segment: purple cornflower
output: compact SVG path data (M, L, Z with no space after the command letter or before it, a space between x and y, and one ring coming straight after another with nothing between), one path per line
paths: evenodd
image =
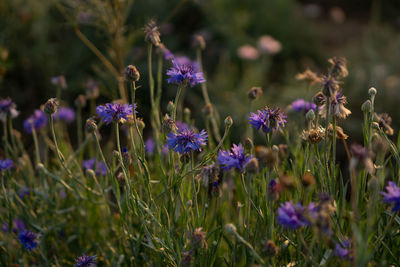
M8 224L7 223L3 223L2 226L2 231L4 232L8 232Z
M252 156L247 156L245 155L243 147L241 143L238 144L240 145L233 144L231 150L223 151L225 150L220 150L218 155L217 158L218 164L221 165L222 170L226 171L231 169L234 168L242 172L244 168L244 166L254 157Z
M334 252L333 254L343 260L352 260L353 258L351 255L351 250L350 252L351 245L350 241L347 239L345 239L341 244L337 242L335 242L335 247Z
M54 120L58 120L67 122L68 123L69 123L75 120L75 112L72 108L66 107L60 107L57 111L53 116Z
M187 83L192 87L200 83L204 83L206 81L203 75L203 73L198 70L198 68L192 64L179 64L178 60L173 60L173 67L167 71L167 75L171 77L167 79L168 83L174 83L178 84Z
M134 110L136 114L136 103L133 108L131 104L109 103L105 104L107 105L101 105L96 108L96 112L102 119L106 124L110 124L112 122L123 122L126 120L128 120L130 115L133 115Z
M282 111L281 113L279 108L272 108L272 109L266 106L263 110L259 110L258 109L257 114L253 113L249 114L251 115L248 119L253 128L255 128L258 130L262 129L263 132L268 133L274 130L278 130L279 128L284 127L287 121L286 122L287 115L286 117Z
M13 118L17 117L19 113L16 109L16 104L10 99L12 98L4 98L6 99L0 98L0 120L2 121L6 121L8 113L9 115L10 113L11 118Z
M19 231L27 230L26 229L26 227L23 221L19 219L15 219L13 222L13 226L12 230L15 234L16 233Z
M1 158L0 161L0 171L7 170L12 169L10 168L14 168L14 165L12 160L5 158L7 159L2 160Z
M83 254L85 255L79 256L76 260L76 262L75 267L97 267L97 259L96 255L90 256Z
M207 140L208 136L206 130L203 130L199 133L195 133L189 129L178 129L177 133L172 132L167 135L167 139L166 141L170 149L181 154L186 153L193 151L202 151L201 146L207 145Z
M387 203L394 203L394 207L392 208L392 212L396 212L396 211L400 210L400 187L396 186L396 185L394 182L390 181L386 187L386 191L388 192L381 192L384 198L383 201Z
M36 131L40 129L45 126L46 126L47 122L47 115L41 110L37 109L33 112L35 113L29 117L24 122L23 126L26 132L30 134L32 134L32 126L31 126L33 123L33 127L35 130Z
M300 203L296 204L293 204L293 202L289 201L288 202L282 203L278 209L278 217L277 219L279 224L283 225L284 227L289 228L292 230L308 225L309 223L304 216L305 210L305 209Z
M37 248L38 246L37 237L38 239L38 234L36 234L30 231L26 230L21 230L18 236L18 237L21 243L26 250L30 251Z
M101 175L105 176L107 172L107 170L105 164L101 161L96 161L95 158L92 158L88 160L83 160L82 165L83 169L88 170L93 170L93 169L96 164L96 169L95 171L96 175Z
M309 110L313 110L316 111L316 104L315 104L311 102L306 101L303 99L298 99L294 101L291 104L292 109L297 112L303 112L303 110L306 114Z
M154 138L148 138L145 143L145 149L147 154L152 155L154 154L155 148L155 143L153 139Z
M23 187L18 190L18 194L21 199L25 198L24 197L29 195L30 193L30 192L29 188L25 186L26 187Z

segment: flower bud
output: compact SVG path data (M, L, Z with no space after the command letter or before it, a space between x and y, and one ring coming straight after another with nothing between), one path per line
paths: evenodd
M264 240L262 250L266 256L270 256L269 257L277 255L279 253L278 249L275 244L272 240L268 240L266 243Z
M372 104L370 100L367 100L362 104L361 109L364 113L370 113L372 110Z
M205 50L206 46L205 40L204 40L203 36L196 34L195 36L194 34L193 41L193 46L196 48L201 50Z
M93 180L96 176L96 174L94 170L90 169L86 169L85 171L88 177L92 178Z
M75 100L74 102L77 107L85 107L86 105L86 99L85 95L80 94Z
M224 121L224 123L227 127L231 127L233 124L233 118L232 120L231 116L227 116Z
M173 102L171 101L169 101L167 107L167 109L168 113L172 114L175 108L175 106Z
M247 172L251 174L254 174L258 172L259 166L258 160L256 158L252 158L245 166L246 173Z
M120 186L122 186L125 182L125 176L123 172L119 172L117 176L117 179Z
M251 100L255 100L262 95L263 92L261 87L253 87L249 90L248 94L248 98Z
M140 74L136 67L132 65L128 65L125 69L124 73L125 75L125 79L126 81L135 82L139 81L140 77Z
M167 133L177 130L177 128L173 119L167 114L166 113L162 122L162 130Z
M236 233L237 232L237 228L231 223L227 224L224 227L225 232L229 235L232 235Z
M145 124L142 118L138 118L137 117L136 122L140 131L143 131L144 127L145 129Z
M112 154L114 155L112 156L118 159L120 155L119 151L115 150L114 149Z
M373 87L371 87L368 91L369 95L371 96L375 96L377 92L377 90Z
M123 163L125 166L129 166L131 163L131 158L129 152L125 146L123 149L122 155Z
M92 118L88 118L90 119L87 119L86 123L85 127L86 125L86 131L89 133L94 133L97 129L97 125L94 119Z
M184 115L184 119L188 124L190 121L191 115L191 111L190 109L186 107L186 109L185 107L183 111Z
M315 117L315 113L314 110L310 109L306 114L306 120L310 122L313 121L314 121Z
M318 92L315 96L314 94L313 100L312 98L314 104L318 105L316 106L321 106L325 103L326 99L326 98L322 92Z
M246 151L246 152L250 153L253 149L254 148L254 144L252 140L250 138L246 138L244 142L244 147Z
M306 187L313 186L315 183L315 179L313 175L310 173L309 172L305 173L302 177L302 183L304 187Z
M59 105L58 100L55 98L51 98L45 103L44 108L44 112L49 115L56 113Z

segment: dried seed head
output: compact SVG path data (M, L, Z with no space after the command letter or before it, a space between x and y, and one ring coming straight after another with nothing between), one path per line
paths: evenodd
M347 62L347 60L343 57L334 57L328 60L328 62L332 65L331 68L331 74L336 77L341 77L343 78L348 76L348 71L346 66Z
M184 267L188 267L192 266L192 262L193 260L192 255L192 251L183 251L181 257L180 266Z
M195 229L191 236L191 246L196 249L199 248L207 247L206 236L206 232L202 231L202 227L200 227Z
M393 135L394 133L394 131L391 126L392 120L392 118L386 113L376 114L375 112L374 117L375 120L378 124L379 128L380 128L388 135Z
M285 189L289 189L294 187L295 185L294 179L291 176L284 174L279 177L279 182L281 186Z
M321 106L326 102L326 98L324 94L322 92L318 92L315 96L314 94L313 100L314 104L318 105L316 106Z
M136 67L132 65L128 65L125 69L124 73L125 75L125 79L126 81L135 82L139 81L140 77L140 74Z
M162 130L167 133L172 132L177 130L177 127L174 120L167 114L165 114L162 124Z
M45 103L44 108L44 112L49 115L51 115L57 112L57 111L59 104L58 100L55 98L51 98Z
M252 101L253 100L255 100L261 96L263 92L261 87L253 87L249 90L248 94L248 98Z
M339 89L339 83L333 76L327 75L329 76L324 76L323 75L321 85L322 83L322 93L327 97L329 97L336 94L336 93Z
M147 42L151 42L155 47L159 46L161 42L160 38L160 34L159 29L155 21L154 20L150 20L145 26L144 30L145 34L145 39Z
M303 136L301 136L303 140L307 141L312 144L317 144L324 139L325 131L322 127L319 127L315 129L311 129L307 131L305 130L303 130L302 135Z
M275 241L269 240L267 241L263 241L262 244L263 246L262 250L265 255L269 257L275 256L278 255L279 251L277 247L274 242Z
M296 76L296 79L299 80L304 80L308 82L312 85L316 83L320 83L322 80L317 74L313 72L309 69L306 69L306 71L302 73L298 73Z

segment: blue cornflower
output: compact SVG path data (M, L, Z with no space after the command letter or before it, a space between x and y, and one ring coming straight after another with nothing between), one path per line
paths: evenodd
M233 146L231 150L223 151L225 150L220 150L218 156L217 155L217 160L220 165L222 165L222 170L226 171L230 169L235 168L240 171L243 171L243 169L247 162L251 160L254 156L247 156L245 155L243 147L241 143L238 144L240 145L233 144Z
M394 182L390 181L386 187L386 191L388 192L381 192L384 198L384 202L389 203L394 203L394 207L392 208L392 212L396 212L396 211L400 210L400 187L396 186L396 185Z
M105 176L107 172L107 170L105 164L101 161L96 161L95 158L92 158L88 160L83 160L82 165L83 169L88 170L93 170L94 166L95 165L96 165L96 169L95 171L96 175L101 175Z
M23 126L26 132L30 134L32 134L32 126L31 126L33 123L33 127L36 131L46 126L47 122L47 115L41 110L37 109L33 112L35 113L29 117L24 122Z
M38 234L36 234L30 231L26 230L21 230L18 236L18 237L21 243L26 250L30 251L37 248L38 246L37 237L38 239Z
M189 129L178 129L177 133L172 132L167 135L167 139L166 141L168 145L169 149L173 150L181 154L186 153L193 151L202 151L201 146L207 145L207 140L208 136L205 130L203 130L199 133L195 133Z
M97 259L96 255L90 256L86 255L82 255L82 256L77 257L75 267L97 267Z
M350 247L351 249L351 242L347 239L346 239L341 242L342 243L335 242L335 247L333 255L337 256L338 257L343 260L353 260L353 256L352 258Z
M11 118L13 118L17 117L19 113L16 109L16 104L10 99L12 98L4 98L6 99L0 98L0 120L2 121L6 121L8 113L9 115L10 113Z
M54 120L58 120L67 122L68 123L73 122L75 119L75 112L72 108L66 107L60 107L57 111L53 116Z
M277 219L279 224L283 225L284 227L289 228L293 230L304 226L309 225L309 223L306 219L304 215L305 213L305 209L300 203L296 204L293 204L293 202L289 201L288 202L282 203L278 209L278 217Z
M130 116L133 115L134 110L136 114L136 103L133 108L131 104L109 103L105 104L107 105L101 105L96 108L96 112L103 120L106 124L110 124L112 122L123 122L129 119Z
M29 195L30 193L30 192L29 188L25 186L26 187L22 187L18 190L18 194L21 199L25 198L24 197Z
M202 72L200 72L196 66L190 63L182 64L180 64L177 60L173 60L173 67L167 71L167 75L171 77L167 79L168 83L177 83L175 84L188 83L192 87L200 83L204 83L206 81L204 77Z
M253 113L249 114L251 115L248 119L253 128L255 128L258 130L262 129L261 130L266 133L268 133L274 130L278 130L279 128L284 127L287 121L286 122L287 115L286 117L282 111L281 113L279 108L272 108L266 107L262 110L257 110L257 114Z
M5 158L7 159L3 159L5 160L0 159L0 171L7 170L8 170L14 167L13 161L9 159Z
M294 101L291 104L292 109L297 112L309 112L307 111L312 110L316 111L316 104L315 104L311 102L306 101L303 99L298 99Z

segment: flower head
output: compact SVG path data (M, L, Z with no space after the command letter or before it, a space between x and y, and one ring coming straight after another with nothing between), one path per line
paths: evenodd
M394 131L392 127L390 126L392 122L392 118L386 113L376 114L375 112L375 119L378 123L379 127L380 128L388 135L393 135L394 133Z
M5 121L7 119L7 115L10 114L11 118L13 118L17 117L19 113L16 109L16 104L10 99L12 98L4 98L6 99L0 98L0 119L1 121Z
M153 138L148 138L145 143L145 150L147 154L152 155L154 154L155 148L155 143Z
M85 255L79 256L76 260L76 262L75 267L97 267L97 259L96 255L90 256L83 254Z
M60 107L57 111L53 116L54 120L58 120L68 122L66 123L70 123L74 121L75 119L75 112L72 108L66 107Z
M370 151L366 148L361 145L357 144L353 144L351 147L352 157L350 161L350 165L349 166L350 170L354 170L358 167L359 168L365 168L366 171L370 173L374 173L374 165L370 156Z
M92 158L88 160L83 160L82 165L83 169L88 170L94 170L95 165L96 165L96 169L95 171L96 175L101 175L105 176L107 172L107 170L105 164L101 161L96 161L96 159L94 158Z
M166 142L168 143L169 149L173 150L181 154L186 153L193 151L200 151L202 150L201 146L207 145L207 140L208 136L205 130L203 130L199 133L195 133L189 129L178 129L178 133L171 132L169 135L168 133Z
M36 131L47 125L47 115L42 111L38 109L34 111L34 114L29 117L24 122L23 126L26 132L30 134L32 134L32 124L35 131Z
M331 68L331 74L337 77L343 77L343 78L348 76L348 71L346 66L347 62L346 58L342 57L335 57L331 58L327 61L332 65Z
M276 54L280 52L282 48L282 47L281 43L272 37L268 35L263 35L265 36L261 36L258 41L258 46L261 52L269 54Z
M282 111L281 113L279 108L272 108L266 107L262 110L257 110L257 114L253 113L249 114L251 115L248 119L253 128L255 128L258 130L262 129L261 130L266 133L270 132L274 130L279 130L279 128L284 127L287 121L286 122L287 115L286 117Z
M314 85L316 83L320 83L322 80L317 74L313 72L309 69L306 69L303 73L299 73L296 75L296 79L299 80L304 80L308 82L312 85Z
M136 114L136 103L133 108L131 104L109 103L105 104L107 105L101 105L96 108L96 112L102 119L106 124L110 124L112 122L124 122L129 119L129 116L132 115L134 110Z
M304 207L299 203L298 204L294 204L290 201L291 202L287 201L289 202L282 203L278 209L278 217L277 219L279 224L283 225L284 227L289 228L293 230L304 226L309 225L309 223L305 217L305 215L304 217L306 211Z
M347 239L346 239L341 242L342 243L335 242L335 244L334 255L338 257L343 260L352 260L351 252L350 247L351 249L351 242Z
M309 110L316 110L316 104L315 104L311 102L306 101L303 99L298 99L294 101L293 101L291 105L292 109L297 112L303 112L303 110L306 114Z
M259 57L259 53L257 49L254 47L250 45L244 45L240 47L239 47L237 51L237 54L239 58L246 60L255 60Z
M244 166L254 157L252 156L247 156L244 152L244 150L242 144L237 145L233 143L233 147L229 150L225 151L224 150L220 150L218 155L217 158L218 163L223 166L221 168L225 171L229 170L233 168L234 168L242 172L244 170Z
M340 92L336 92L330 97L329 98L330 107L329 114L330 116L334 116L338 118L345 118L351 114L351 111L344 106L347 102L347 98ZM325 118L326 116L328 106L327 105L327 101L325 101L325 102L321 107L319 111L321 116Z
M204 83L206 81L203 75L194 64L190 63L180 63L177 59L173 60L173 67L167 71L167 75L171 77L167 79L168 83L172 83L181 84L185 83L190 84L191 88L192 87L200 83Z
M392 212L396 212L396 211L400 210L400 187L396 186L396 185L394 182L390 181L386 187L386 192L381 192L384 198L383 201L387 203L394 203L394 207L392 208Z
M38 240L38 234L36 234L30 231L26 230L21 230L18 236L18 238L25 249L29 251L36 249L38 247L38 243L37 238Z
M0 161L0 171L7 170L12 169L10 168L14 168L14 164L12 160L5 158L7 159L2 160L1 158Z
M25 186L26 187L23 187L19 188L18 192L18 196L22 199L24 199L24 197L30 195L30 190L29 188Z
M322 87L322 91L324 95L329 97L330 96L334 95L339 89L339 84L340 82L336 80L333 76L329 75L327 76L322 76L321 81Z

